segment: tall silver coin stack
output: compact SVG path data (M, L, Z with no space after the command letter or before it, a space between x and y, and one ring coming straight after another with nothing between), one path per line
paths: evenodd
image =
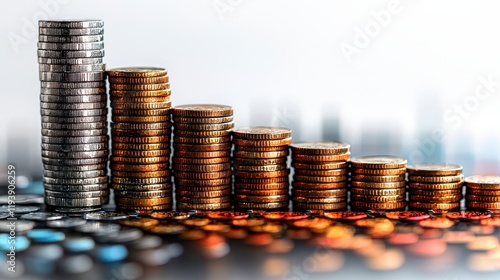
M104 47L103 36L105 23L101 20L65 21L49 21L41 20L39 24L38 58L41 87L40 101L42 124L42 157L44 172L45 201L47 205L69 210L74 208L89 209L95 209L108 202L108 186L107 165L109 150L109 141L107 119L107 100L105 80Z

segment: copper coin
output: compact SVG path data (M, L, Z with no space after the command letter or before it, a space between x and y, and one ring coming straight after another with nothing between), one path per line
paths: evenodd
M261 215L266 219L271 220L295 221L308 218L308 215L306 213L300 212L277 211L276 211L271 211L273 212L266 212Z
M192 187L203 187L218 186L227 185L231 183L231 178L226 178L210 179L206 180L190 179L181 179L177 177L173 179L175 180L176 185L180 185Z
M350 145L342 142L333 141L329 142L309 142L295 143L290 145L293 153L301 154L318 155L325 155L342 154L349 153Z
M146 156L142 157L130 157L114 156L113 154L110 158L111 163L118 164L118 163L143 164L148 164L165 163L169 162L169 155L165 156L147 157Z
M500 210L500 202L483 202L466 200L466 207L469 208L481 209L496 210Z
M149 103L166 102L170 102L170 97L168 96L143 97L139 97L131 96L132 97L126 96L112 96L114 95L110 96L111 103L115 104L118 103L131 103L136 104ZM116 90L112 90L111 92L116 92Z
M282 190L284 189L288 191L289 186L289 182L278 182L276 183L259 184L243 183L236 183L234 184L235 188L235 192L238 191L242 190L253 191L257 191L278 190Z
M134 157L138 158L147 157L169 157L171 152L169 149L155 150L127 150L113 149L112 152L112 158L113 156L122 157Z
M111 188L115 189L115 191L150 191L167 190L171 190L172 188L172 183L168 182L168 183L146 184L125 184L113 183L111 184Z
M302 162L294 160L291 165L296 168L298 169L319 170L326 170L339 169L346 168L348 164L347 163L346 161L323 162L322 162L318 164L316 163L312 163Z
M446 229L452 227L455 223L454 221L445 217L435 217L433 218L425 219L418 222L418 225L425 228L429 228Z
M359 188L380 189L392 189L405 187L406 183L405 181L393 182L385 182L381 183L375 182L367 182L355 181L351 181L350 184L353 187Z
M188 192L198 192L202 193L220 191L225 191L229 189L230 191L231 187L231 184L220 185L206 186L192 186L188 185L176 184L176 191Z
M293 188L302 189L319 189L317 190L326 189L336 189L343 188L347 187L348 183L347 181L334 182L328 183L316 183L297 181L293 181L292 184Z
M199 210L215 210L226 209L231 207L231 203L230 202L224 203L214 203L210 204L204 203L199 204L193 203L187 203L181 202L177 204L177 208L180 209L192 210L190 209Z
M118 115L112 114L111 118L113 122L121 122L142 123L149 123L166 122L170 120L170 116L168 115L145 116L132 116Z
M457 212L452 212L446 213L446 217L450 218L451 219L473 220L480 220L490 218L492 215L490 213L475 211L461 211Z
M421 163L419 164L412 164L407 167L408 173L411 175L434 176L449 176L458 175L462 173L463 167L459 165L455 164L441 163Z
M454 190L459 189L461 190L463 186L463 182L447 183L425 183L409 182L408 185L409 189L413 189L432 190Z
M406 173L406 168L400 168L380 169L370 169L356 168L352 170L354 174L373 175L393 175L391 176L397 175L401 175Z
M174 142L176 143L195 144L199 144L203 145L208 144L216 144L230 142L230 138L229 136L215 137L187 137L183 137L175 135L174 138Z
M255 172L274 172L282 170L287 169L287 165L286 164L274 165L242 165L234 163L234 168L236 171Z
M350 156L350 152L347 153L338 155L317 155L297 154L292 154L292 160L296 161L317 163L320 162L344 161L345 161L349 160Z
M220 117L182 117L174 116L173 120L177 123L195 123L212 124L216 124L232 122L233 121L233 117L231 114L230 116Z
M399 195L375 195L377 196L363 195L351 194L350 199L351 197L351 201L368 202L379 203L390 202L401 201L405 201L406 196L405 194Z
M141 191L120 190L115 190L115 197L119 197L140 198L150 198L163 197L172 196L172 189L161 190Z
M111 133L112 137L119 136L129 136L127 137L134 136L143 136L141 137L148 136L165 136L170 135L170 130L124 130L112 129Z
M112 90L129 90L136 91L155 90L161 90L170 89L170 83L149 84L122 84L110 83L109 87L111 91Z
M222 220L236 220L245 219L249 217L249 214L244 212L232 211L212 211L214 212L209 212L207 213L207 217L211 219Z
M500 189L498 190L494 190L476 189L466 187L466 194L474 195L489 196L500 196Z
M461 189L441 190L435 190L415 189L410 189L410 195L432 196L441 196L456 195L460 195L462 194L462 190Z
M368 217L366 213L362 212L342 211L340 212L325 212L323 215L328 218L336 220L340 220L351 221L363 219Z
M156 150L169 149L170 147L170 143L169 141L157 143L145 144L127 143L123 143L115 142L113 139L112 144L113 151L114 149L121 150L128 150L141 151Z
M133 227L146 228L154 226L160 223L159 222L159 221L155 219L142 217L140 218L135 218L123 219L118 221L119 224L124 226Z
M398 182L403 181L405 180L405 176L404 174L400 175L369 175L353 174L351 175L351 179L352 181L373 182L383 183L388 182Z
M500 227L500 216L496 216L494 217L480 220L480 224L483 225L491 226L496 227Z
M287 150L279 150L281 151L261 152L256 152L240 151L236 151L233 153L234 157L239 158L265 159L272 158L284 157L288 156L289 151Z
M297 175L293 175L294 181L298 181L310 183L333 183L338 182L345 181L347 180L347 176L337 176L319 177L311 176Z
M167 70L163 68L151 67L123 67L121 68L116 68L108 70L105 72L111 77L155 77L166 76L167 74Z
M182 212L164 211L157 211L149 214L150 218L159 219L179 220L184 220L190 217L190 214L186 212Z
M440 203L422 202L410 201L408 205L412 208L420 209L435 210L450 210L458 208L461 204L458 202Z
M358 209L380 210L387 210L400 209L405 207L407 202L403 201L399 201L381 202L367 202L355 201L351 201L351 207Z
M288 195L288 188L276 189L263 189L259 190L251 189L247 189L235 188L235 195L245 195L266 196L273 196L284 195ZM258 185L261 186L263 185Z
M472 176L465 178L465 182L468 188L478 189L495 190L500 190L500 176L494 175L491 175L487 176Z
M350 161L353 168L376 169L399 168L406 168L407 160L403 158L394 156L374 155L375 156L370 156L356 157L351 159Z
M166 184L166 183L170 184L171 180L170 176L166 175L168 176L157 177L141 178L133 178L125 177L113 176L112 175L111 180L113 184L112 186L114 186L114 184L118 184L129 185L129 184L142 186L140 185L161 184Z
M115 177L130 178L156 178L170 176L170 172L169 170L149 171L143 172L117 171L111 170L112 177L117 176Z
M126 164L110 162L110 169L112 170L112 174L120 177L116 171L123 171L140 172L144 172L163 171L169 168L169 163L144 164Z
M277 202L259 203L250 202L236 201L235 203L235 207L241 209L279 209L284 208L288 206L288 200L284 201Z
M172 169L176 172L178 171L185 172L198 172L202 173L207 172L212 172L230 170L231 168L231 163L229 162L224 162L226 163L210 164L183 164L175 163L172 165Z
M271 178L287 176L288 175L290 170L289 169L286 169L277 171L261 172L251 172L239 171L235 172L235 176L239 178L259 178L257 179L264 178Z
M199 131L218 131L231 129L234 125L234 123L232 122L227 122L229 123L211 124L198 124L178 123L173 123L174 127L178 132L178 130Z
M180 105L173 108L172 114L176 117L223 117L232 116L233 110L231 106L211 104L190 104L186 105Z
M233 138L233 143L236 145L253 147L257 146L258 147L262 146L265 147L270 147L283 146L287 147L288 145L292 143L292 138L279 139L271 140L251 140L235 138L234 140Z
M406 193L406 189L405 187L389 189L381 189L363 188L351 187L350 190L351 194L360 195L381 196L402 195Z
M129 211L150 211L167 210L171 210L172 208L172 203L169 203L165 204L147 206L129 205L120 204L117 204L116 206L118 210Z
M461 194L457 195L453 195L439 196L435 195L435 196L412 195L412 193L409 197L410 202L411 201L429 202L440 203L448 203L460 201L462 199L462 195Z
M489 196L475 195L471 195L469 194L465 196L466 200L467 201L486 202L500 202L500 196Z
M181 196L195 198L205 198L220 197L227 196L231 195L231 190L230 188L226 188L221 190L207 191L195 191L189 190L191 191L181 189L181 190L177 189L176 192L177 197Z
M321 198L315 197L305 197L296 196L292 197L292 199L293 203L294 202L309 204L313 203L327 203L325 204L338 203L345 202L347 199L347 197L325 197Z
M260 166L267 165L280 165L285 164L287 163L287 159L286 157L274 158L266 158L261 159L247 158L240 158L234 157L233 160L236 166L237 165Z
M112 108L112 114L116 115L117 116L147 116L166 116L170 114L170 110L168 106L167 108L153 109L129 109L131 108L124 109Z
M231 149L232 144L230 143L211 144L201 145L183 144L177 143L173 143L173 147L176 151L197 152L206 152L221 151L225 151Z
M275 140L280 139L291 138L292 134L291 130L287 128L275 127L256 126L256 127L233 128L233 134L235 138L253 140Z
M115 97L163 97L167 97L171 96L171 91L170 89L167 89L163 90L147 90L143 91L139 90L134 91L124 90L110 90L110 96Z
M217 204L226 203L230 201L232 199L228 196L214 197L195 197L183 196L179 196L177 197L176 198L178 203L185 203L206 204Z
M231 131L229 129L227 130L210 130L206 131L200 130L200 131L180 130L175 130L174 134L177 136L186 137L218 137L229 136Z
M238 183L253 184L269 184L278 183L289 182L289 178L288 175L286 176L277 177L269 178L251 178L235 177L235 181Z
M169 82L169 76L165 75L164 76L146 77L116 77L110 76L108 79L109 82L115 84L154 84L165 83Z
M118 204L122 205L139 206L149 206L160 205L170 203L172 202L172 198L169 196L170 197L149 198L139 198L119 197L115 197L115 201L118 206Z
M143 137L137 136L139 137L129 137L117 136L112 138L113 142L140 144L164 143L169 143L170 141L170 136L165 135L163 136L159 136Z
M287 150L289 149L288 146L244 146L236 145L235 147L235 151L239 151L256 152L261 152L278 151Z
M230 150L210 151L190 151L178 150L174 150L174 155L173 159L178 158L200 159L207 159L220 158L229 157L231 154Z
M399 220L418 221L430 218L430 215L424 212L420 211L396 211L392 212L386 212L384 216L390 219Z
M234 196L235 201L246 202L253 202L258 203L273 202L288 201L289 197L288 194L278 195L268 196L250 195L238 194Z
M292 191L292 195L298 197L320 198L331 197L341 197L346 198L347 196L347 188L330 189L322 190L317 190L301 189L293 188Z
M217 179L226 178L231 176L231 172L229 169L225 171L211 172L207 173L187 172L175 172L174 174L175 178L181 179L200 180L210 180Z
M332 203L307 203L295 202L293 203L293 207L294 209L315 210L336 210L343 209L347 207L347 202L343 201L344 202Z
M223 157L203 158L190 158L174 157L172 160L174 164L179 164L192 165L203 164L205 165L210 164L216 164L225 163L230 161L230 157Z
M324 170L314 170L302 169L298 169L296 168L294 172L298 175L313 176L325 177L332 176L338 176L345 175L349 172L346 168L342 169Z
M460 175L440 176L430 176L410 175L409 174L408 179L410 182L429 183L450 183L463 182L464 178L464 177L461 173Z

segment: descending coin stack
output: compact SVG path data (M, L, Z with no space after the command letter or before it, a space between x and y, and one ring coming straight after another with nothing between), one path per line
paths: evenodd
M470 209L489 210L495 213L500 213L500 176L489 175L491 176L470 176L465 179L466 193L466 207Z
M126 210L159 210L172 208L172 188L170 166L170 145L171 133L170 110L171 106L169 78L165 69L153 67L128 67L114 69L107 71L109 77L112 114L112 154L110 161L112 187L115 191L115 201L118 208Z
M459 208L462 197L463 185L464 178L462 174L462 166L454 164L428 163L422 163L408 166L408 176L409 206L414 209L423 210L450 210Z
M406 207L406 200L405 177L407 161L405 159L393 156L365 156L351 159L350 205L352 209L367 210L392 210L401 209Z
M347 161L350 156L350 145L342 142L311 142L309 143L297 143L291 145L292 157L292 165L294 168L294 180L292 183L292 198L294 209L321 210L335 210L347 208L347 196L348 174Z
M231 106L204 104L175 106L172 110L174 125L174 148L173 167L176 192L177 209L213 210L231 208L231 168L230 157L231 149L230 132L233 125L233 110Z
M107 170L108 148L106 94L104 65L103 20L69 21L49 21L41 20L39 24L38 58L40 74L41 90L40 100L42 120L42 159L44 167L44 175L45 201L49 206L78 208L87 207L95 209L108 201L108 183Z
M233 162L234 166L235 182L234 195L235 193L235 207L239 209L278 209L288 207L289 197L289 176L290 170L287 163L289 151L289 145L292 141L291 134L291 130L286 128L262 127L245 128L233 129L233 142L235 146Z

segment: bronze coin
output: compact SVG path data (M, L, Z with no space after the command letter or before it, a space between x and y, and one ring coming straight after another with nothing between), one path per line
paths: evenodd
M388 182L400 182L405 180L405 176L404 174L398 175L367 175L357 174L353 174L351 175L351 179L352 181L373 182L383 183Z
M288 147L288 145L292 143L292 138L279 139L273 140L251 140L235 138L234 140L233 138L233 142L235 145L253 147L274 147L279 146Z
M466 200L466 207L468 208L481 209L496 210L500 210L500 202L486 202L474 201Z
M338 154L330 155L317 155L297 154L292 154L292 160L296 161L307 162L317 163L320 162L326 162L345 161L349 160L350 156L350 152L343 154L336 155Z
M153 84L168 83L169 81L169 76L165 75L164 76L148 77L116 77L110 76L108 79L109 82L115 84Z
M274 189L261 189L259 190L251 189L235 188L235 195L245 195L266 196L271 196L284 195L288 195L288 188ZM261 186L263 185L258 185Z
M115 201L117 205L121 205L140 206L151 206L158 205L167 204L172 202L172 198L169 196L170 197L149 198L139 198L119 197L115 197Z
M456 202L460 201L463 197L461 194L455 195L445 195L437 196L439 195L430 196L418 195L410 194L409 199L411 201L429 202L436 203L447 203Z
M500 176L494 175L485 176L481 176L477 175L478 176L472 176L465 178L465 182L467 187L473 189L497 190L500 190Z
M232 122L233 121L233 117L231 114L230 116L220 117L180 117L174 116L173 120L174 120L175 123L184 123L205 124L216 124Z
M180 130L175 130L174 133L176 136L185 137L226 137L230 135L230 130L213 130L205 131L201 130L201 131Z
M186 137L174 136L174 141L175 143L196 144L202 144L200 145L209 144L216 144L230 142L230 138L229 136L217 137L201 137L197 138L193 137Z
M287 169L287 165L286 164L272 165L244 165L234 164L234 167L236 171L240 171L259 172L272 172Z
M181 196L177 196L177 199L178 203L182 203L209 204L217 204L226 203L230 201L231 200L230 196L212 197L199 197Z
M179 123L174 123L173 125L177 132L179 130L200 131L215 131L215 130L219 131L231 129L234 125L233 121L227 123L213 124L203 124L201 123L197 124Z
M430 176L410 175L408 177L408 181L412 182L427 183L450 183L463 182L464 178L464 177L461 173L460 175L440 176Z
M170 97L168 96L143 97L127 96L115 96L111 95L110 97L111 103L115 104L118 103L130 103L134 104L151 103L166 102L170 102ZM116 90L112 90L111 92L116 92Z
M432 190L450 190L459 189L461 190L463 186L463 182L447 183L425 183L409 182L408 184L409 190L413 189Z
M355 187L351 187L350 189L351 195L353 194L358 195L362 195L381 196L402 195L406 193L406 188L404 187L389 189L359 188Z
M109 86L110 90L123 90L140 91L144 91L149 90L147 91L159 90L163 90L170 89L170 83L149 84L122 84L110 83Z
M124 109L112 108L112 114L116 116L125 116L129 117L142 116L169 116L170 112L170 110L167 106L167 108L153 109L129 109L131 108Z
M207 203L201 203L195 204L197 203L190 203L180 202L176 205L178 209L191 210L216 210L227 209L231 207L231 203L230 202L220 203L211 203L213 204Z
M314 176L294 175L293 177L294 181L298 181L310 183L333 183L337 182L346 181L348 177L344 175L338 176L318 177Z
M201 172L199 173L208 172L212 172L230 170L231 166L230 162L224 162L226 163L212 164L181 164L175 163L172 165L172 169L176 172L178 171L185 172Z
M167 74L167 70L163 68L151 67L123 67L121 68L116 68L108 70L105 72L111 77L155 77L166 76Z
M312 163L302 162L294 160L291 165L294 167L298 169L319 170L326 170L339 169L346 168L348 164L347 163L346 161L323 162L322 162L318 164L316 163Z
M111 162L110 165L110 169L112 170L112 174L116 174L117 176L121 177L114 172L118 171L142 172L163 171L169 168L170 164L168 163L145 164L128 164Z
M435 176L449 176L458 175L462 173L463 167L459 165L455 164L441 163L421 163L419 164L414 164L407 166L407 170L410 175Z
M293 203L293 207L294 209L315 210L336 210L343 209L347 207L347 202L343 201L344 202L332 203L307 203L295 202Z
M218 186L231 184L231 178L227 178L211 179L207 180L189 179L181 179L175 176L174 181L177 187L179 185L193 187L205 187Z
M406 168L407 160L403 158L394 156L387 156L381 155L383 156L374 155L376 156L370 156L356 157L351 159L350 162L353 168L374 169L400 168Z
M359 188L378 189L389 189L400 188L405 187L406 183L405 181L393 182L385 182L381 183L377 182L367 182L355 181L351 181L350 184L353 187Z
M240 194L236 194L234 197L235 201L245 202L264 203L269 202L273 202L288 201L290 195L286 194L269 196L249 195Z
M113 139L112 144L112 149L123 150L141 151L158 150L165 150L170 148L170 144L169 141L165 142L155 143L144 144L130 143L123 143L115 142Z
M289 149L288 146L244 146L236 145L235 147L235 151L239 151L256 152L265 152L278 151L287 150Z
M165 143L169 143L170 141L170 136L166 135L162 136L158 136L142 137L139 136L135 137L124 137L120 136L112 137L112 141L115 143L119 142L119 143L140 144L146 144Z
M183 144L177 143L173 143L173 147L176 151L195 152L206 152L219 151L223 151L231 149L232 144L231 143L209 144L201 145Z
M222 171L205 173L189 172L175 172L174 174L175 178L181 179L200 180L210 180L217 179L226 178L231 176L231 172L232 171L228 170L226 171Z
M177 189L176 191L176 195L178 196L182 196L196 198L200 198L204 197L206 198L215 197L230 196L231 194L231 190L230 188L226 188L221 190L207 191L190 191L181 189L181 190Z
M124 136L128 137L133 136L143 136L141 137L148 136L170 136L170 130L160 129L162 130L151 130L153 129L147 130L126 130L112 129L111 132L112 137L119 136Z
M332 155L336 154L338 155L348 153L350 148L350 145L342 142L332 141L330 142L311 142L295 143L290 145L291 149L293 153L301 154L318 155Z
M257 166L274 165L282 165L287 163L287 159L286 157L274 158L265 158L261 159L249 158L238 158L234 157L233 160L236 166L237 165Z
M187 105L180 105L173 108L172 114L176 117L225 117L233 115L233 110L231 106L211 104L191 104Z
M291 130L287 128L275 127L255 126L257 127L253 127L235 128L233 130L233 134L235 138L253 140L270 140L283 139L292 137Z
M127 150L113 149L112 152L112 158L113 156L124 157L139 157L137 158L146 157L169 157L171 152L169 149L151 150Z
M315 197L306 197L294 196L291 201L296 202L309 204L314 203L326 203L324 204L339 203L347 201L347 197L325 197L321 198Z
M171 91L170 89L166 89L164 90L153 90L149 91L149 90L142 91L140 90L136 91L122 90L110 90L110 93L109 93L111 97L127 97L132 98L137 97L141 98L142 97L148 98L146 97L170 97L171 95ZM137 103L140 104L142 103Z
M410 201L409 203L409 207L418 209L435 210L452 210L457 208L461 205L460 204L459 202L439 203L423 202Z
M287 157L290 151L286 150L279 150L281 151L261 152L256 152L240 151L236 151L233 153L234 157L241 158L248 158L255 159L260 158L258 159L265 158L267 159L270 158Z
M466 200L467 201L486 202L500 202L500 196L492 196L474 195L468 194L465 196Z
M288 174L287 176L276 177L270 178L251 178L235 177L235 181L238 183L258 184L264 184L279 183L288 182L289 180Z
M389 202L400 201L404 201L406 197L406 195L405 194L399 195L364 195L352 194L351 192L351 201L373 202L378 203Z
M168 203L166 204L155 205L147 206L127 205L121 204L116 204L117 210L128 211L150 211L167 210L171 210L172 208L172 203Z
M439 190L434 190L416 189L412 189L408 192L412 195L432 196L440 196L457 195L461 195L463 190L459 189Z
M288 200L286 201L275 202L263 203L248 202L240 201L236 201L235 203L235 207L239 209L261 209L265 210L270 209L279 209L283 208L288 207Z
M391 210L404 208L406 206L406 202L405 201L401 201L379 202L367 202L355 201L351 201L351 207L357 209L378 210Z
M176 191L190 193L195 193L193 192L199 193L216 192L220 192L228 190L230 191L231 189L231 184L222 185L204 186L199 186L179 185L177 183L176 187Z
M330 176L338 176L345 175L349 172L346 168L342 169L324 170L315 170L301 169L297 169L297 167L294 171L296 175L315 176L323 177Z
M354 174L373 175L393 175L391 176L397 175L401 175L406 173L406 168L401 168L381 169L370 169L356 168L352 170Z
M118 115L112 114L111 118L113 122L120 122L141 123L149 123L166 122L170 120L170 116L168 115L145 116L138 116Z
M110 159L111 163L114 164L128 163L133 164L149 164L164 163L168 163L169 161L169 156L146 157L129 157L115 156L111 156Z
M235 192L242 190L249 191L253 191L268 190L272 191L273 190L286 190L288 191L289 186L289 182L278 182L276 183L259 184L243 183L236 183L234 184L235 188Z
M310 189L314 190L315 189L319 190L330 189L336 189L343 188L347 187L348 183L346 180L345 181L326 183L314 183L297 181L293 181L292 184L293 188L300 189Z
M271 178L287 176L291 170L287 169L283 169L283 170L276 171L262 172L255 172L237 171L235 172L235 176L239 178Z
M112 130L124 130L128 131L133 130L137 131L156 130L162 130L166 132L170 131L171 126L172 126L170 122L148 123L113 123L112 121L111 126Z
M132 184L135 188L136 186L138 190L141 189L145 185L167 184L171 185L171 179L169 175L165 176L157 177L156 176L143 178L139 177L134 178L114 176L111 177L112 184L112 188L117 186L114 184L122 185L122 188L127 188L125 187ZM163 175L166 173L160 173Z
M474 195L491 196L500 196L500 189L498 190L490 190L480 189L466 188L466 194Z
M347 188L329 189L317 190L305 189L301 189L293 188L292 191L292 195L296 197L322 198L333 197L341 197L346 198L347 196Z
M174 165L177 164L193 165L197 165L201 164L203 165L216 164L225 163L230 161L230 156L225 156L227 157L223 157L203 158L191 158L173 157L172 161L173 161Z
M172 183L170 182L166 182L168 183L145 184L131 184L113 183L111 184L111 188L115 189L117 191L150 191L167 190L171 191L172 187Z
M174 150L174 159L177 158L198 159L205 159L222 158L229 157L231 153L230 150L212 151L194 151L192 152L190 151Z
M143 172L117 171L111 170L112 177L117 176L115 177L128 178L156 178L170 176L170 171L168 170L153 171L147 172ZM119 183L121 182L116 182Z
M152 198L163 197L172 196L172 191L171 189L161 190L141 191L120 190L115 190L115 197L119 197L140 198Z

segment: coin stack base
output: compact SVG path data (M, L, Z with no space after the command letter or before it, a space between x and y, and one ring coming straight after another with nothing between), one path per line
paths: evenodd
M52 21L40 20L39 25L38 58L41 87L40 101L42 125L42 158L44 173L45 202L50 207L73 209L77 212L95 209L108 202L108 187L107 164L108 153L107 116L107 99L106 95L103 33L104 22L100 20L70 21Z
M407 161L403 158L392 156L385 156L368 156L352 158L350 162L351 166L350 199L350 205L352 210L368 210L387 211L404 209L407 205L406 200L405 177Z
M108 71L112 112L112 154L110 161L112 187L115 192L115 203L120 210L168 210L172 208L172 188L170 166L170 145L171 133L170 110L171 106L169 77L166 69L154 67L127 67L113 69Z
M463 197L463 184L464 178L462 174L462 166L454 164L438 163L421 163L408 166L408 179L409 201L409 208L417 210L423 210L446 211L457 209L460 207L460 201Z
M292 183L292 198L294 210L343 210L347 208L347 203L348 167L347 161L350 156L350 145L342 142L307 142L291 144L292 158L292 167L294 167L294 179Z
M233 110L231 106L210 104L179 105L172 109L174 124L174 147L173 168L175 181L177 209L186 210L218 210L231 208L231 170L230 155L231 151L230 130L233 126Z
M235 148L233 155L233 160L235 179L234 192L235 208L244 210L247 209L266 210L275 209L288 209L289 201L289 176L290 170L288 166L287 160L289 152L289 145L292 141L291 135L291 130L287 128L265 127L233 128L233 141Z
M487 210L494 212L492 213L500 214L500 176L494 175L490 175L488 176L470 176L465 179L466 193L465 201L467 209L484 211Z

